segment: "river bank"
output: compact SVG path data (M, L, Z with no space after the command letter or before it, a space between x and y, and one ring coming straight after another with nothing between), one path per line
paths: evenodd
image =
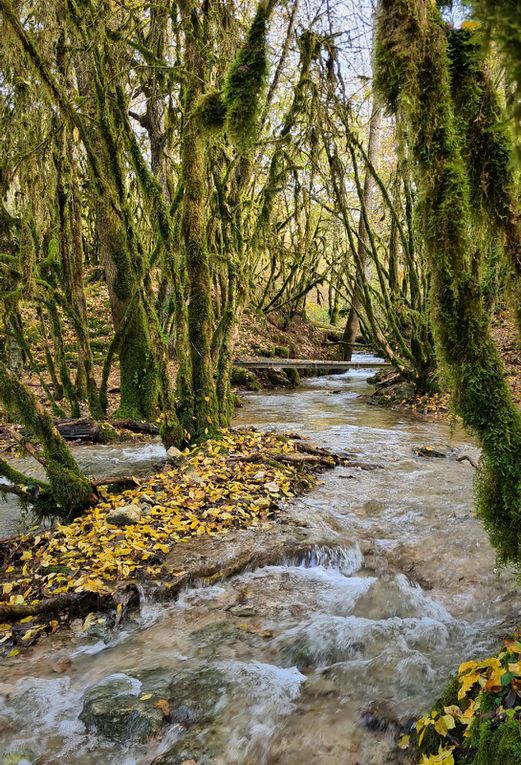
M241 571L252 562L245 558L243 550L230 564L188 565L178 547L194 538L221 536L235 529L257 527L266 528L282 514L284 500L307 491L313 483L313 474L347 461L284 435L240 430L222 432L191 452L175 454L160 472L126 481L132 485L120 491L101 486L98 505L71 523L0 541L0 588L0 655L10 658L41 637L69 624L72 617L94 611L109 611L107 622L115 627L122 621L128 608L138 603L140 589L154 590L158 599L173 597L190 582L227 576Z

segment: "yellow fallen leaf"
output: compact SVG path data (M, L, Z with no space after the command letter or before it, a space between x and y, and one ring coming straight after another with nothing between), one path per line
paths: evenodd
M162 711L165 717L168 717L170 714L170 708L168 700L164 699L159 699L155 702L154 706Z

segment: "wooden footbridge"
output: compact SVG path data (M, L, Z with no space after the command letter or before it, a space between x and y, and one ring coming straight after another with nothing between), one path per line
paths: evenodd
M378 369L392 366L385 361L356 359L352 361L321 360L293 359L254 358L256 359L238 359L234 361L235 365L243 368L252 370L273 369L290 369L320 371L343 372L353 369Z

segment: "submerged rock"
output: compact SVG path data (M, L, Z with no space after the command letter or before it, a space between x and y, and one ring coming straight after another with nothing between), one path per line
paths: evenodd
M169 691L171 706L171 719L175 722L191 725L198 723L210 722L214 719L217 707L220 702L224 703L226 695L229 689L229 682L222 671L216 667L205 667L192 670L186 670L175 675L171 681Z
M107 515L107 522L115 525L122 526L134 524L138 522L142 514L142 508L134 504L130 504L128 505L111 509Z
M3 765L37 765L42 760L34 754L31 750L21 749L11 752L2 752L0 749L0 763Z
M157 699L152 692L138 695L142 686L139 680L123 674L118 674L105 679L102 683L89 689L84 697L83 708L78 718L85 724L88 731L95 730L108 739L123 743L131 741L144 742L160 731L165 722L165 716L161 708L155 706Z
M413 451L416 456L434 458L453 458L456 454L456 450L450 447L443 447L419 446L421 447L414 447Z
M154 759L151 765L196 765L216 765L218 756L223 750L225 743L221 735L214 729L208 729L200 727L194 727L166 752Z
M256 616L257 614L256 610L253 607L245 605L233 605L229 610L231 614L237 617L242 617L247 618Z

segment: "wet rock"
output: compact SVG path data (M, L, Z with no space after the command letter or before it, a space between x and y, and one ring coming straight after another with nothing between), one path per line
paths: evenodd
M37 765L42 760L38 757L31 750L25 749L21 749L10 752L4 752L0 749L0 762L3 765Z
M237 617L253 617L257 615L256 611L253 607L244 605L235 605L230 608L229 611L231 614Z
M183 458L183 454L176 446L172 446L166 451L167 460L172 464L178 464Z
M391 702L387 699L379 699L370 703L368 707L361 713L361 721L364 726L370 730L375 731L383 731L392 728L398 731L401 727L394 709Z
M216 729L210 728L206 729L198 726L192 729L178 741L165 753L154 759L151 765L188 765L194 763L198 765L216 765L218 756L224 746L224 741Z
M215 716L216 707L226 694L229 689L229 685L222 671L215 667L205 667L196 669L183 671L175 675L170 684L169 694L171 703L171 721L190 725L211 722Z
M124 743L129 741L144 742L160 731L166 720L161 709L155 706L156 698L153 693L141 695L150 697L145 699L140 697L141 681L123 674L110 677L98 685L88 690L84 697L83 708L79 717L89 731L95 730L108 739Z
M420 446L413 449L414 454L421 457L440 458L450 458L455 456L456 451L450 447L441 447L437 446L436 448L429 446Z
M142 514L142 508L134 504L130 504L128 505L111 509L107 515L107 522L115 525L122 526L134 524L138 522Z

